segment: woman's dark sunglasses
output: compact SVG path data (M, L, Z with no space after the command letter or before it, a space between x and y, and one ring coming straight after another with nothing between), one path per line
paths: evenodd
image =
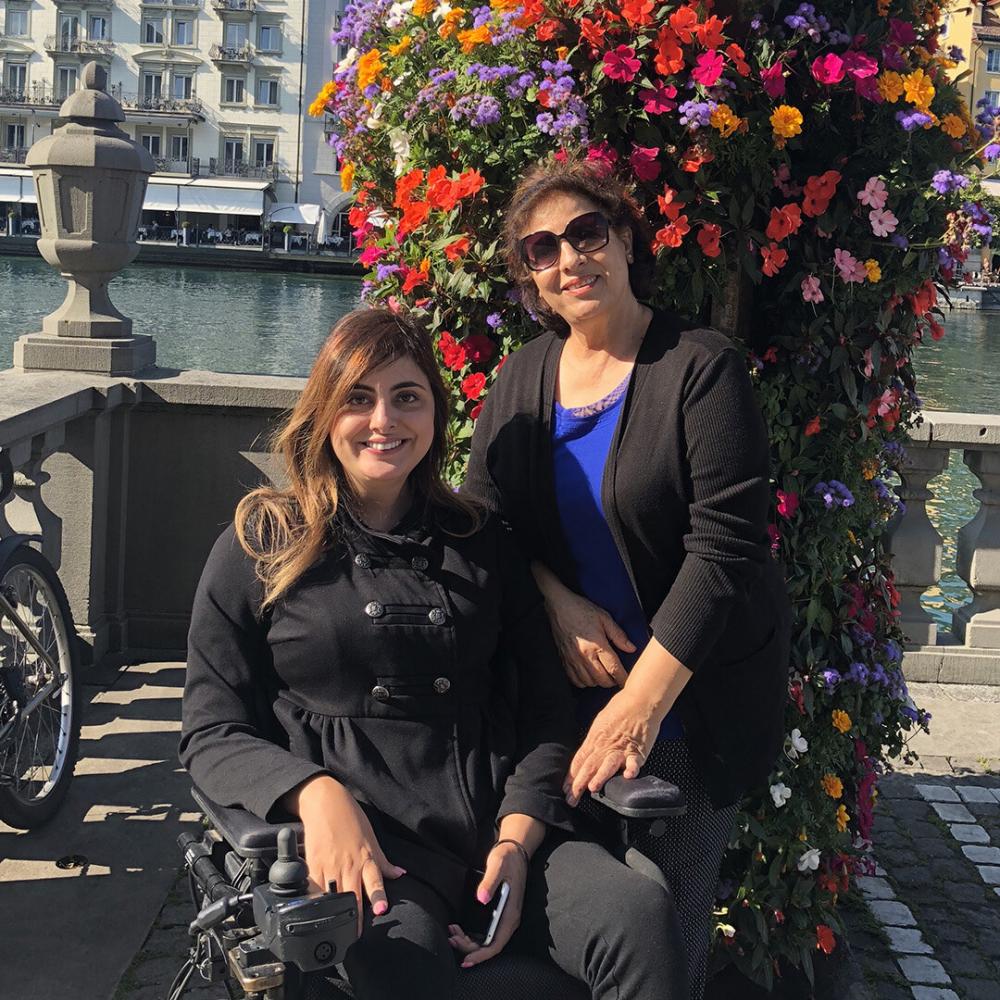
M544 270L556 264L560 256L560 242L564 239L579 253L589 254L605 247L609 241L609 221L601 212L590 212L571 219L562 234L555 234L549 231L540 231L532 233L520 240L520 247L523 260L529 269L535 271Z

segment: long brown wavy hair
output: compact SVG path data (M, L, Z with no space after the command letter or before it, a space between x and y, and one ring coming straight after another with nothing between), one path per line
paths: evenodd
M415 501L432 510L455 513L468 529L458 534L475 532L481 520L480 508L468 498L453 492L442 477L449 448L449 398L426 333L406 319L382 308L359 308L337 321L318 355L297 405L273 437L271 449L283 456L288 487L261 486L246 495L237 506L234 523L238 539L245 552L256 561L257 574L264 585L263 609L273 606L334 543L333 520L340 504L352 502L351 487L331 447L330 430L353 389L369 372L403 357L411 358L427 378L434 404L434 432L430 450L408 477Z

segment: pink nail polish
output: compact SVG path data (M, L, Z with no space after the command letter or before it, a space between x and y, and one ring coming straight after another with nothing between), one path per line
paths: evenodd
M388 907L385 902L377 902L373 907L373 911L376 916L380 916L387 912Z
M480 903L485 905L489 902L491 897L489 895L485 890L480 890L477 894L477 899Z

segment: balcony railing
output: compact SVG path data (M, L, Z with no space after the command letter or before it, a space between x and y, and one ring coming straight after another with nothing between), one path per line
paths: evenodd
M140 6L145 7L162 8L166 7L193 8L200 8L203 0L140 0Z
M183 98L176 98L165 95L148 95L136 93L123 92L120 84L112 86L109 92L126 110L138 110L180 113L201 116L203 111L202 101L197 97Z
M163 173L186 174L196 177L200 171L200 160L197 158L175 159L159 157L154 157L157 172Z
M0 163L24 164L28 149L24 147L0 147Z
M247 43L242 46L228 46L212 45L209 54L210 59L215 62L241 63L248 64L253 61L254 51L251 45Z
M115 50L115 44L109 40L96 40L77 38L59 35L51 35L46 37L44 44L45 50L50 53L70 53L84 55L95 55L110 58Z
M88 9L110 9L113 5L114 0L55 0L56 7L61 7L66 6L78 9L82 7Z
M264 164L258 164L240 159L223 159L209 158L209 175L255 179L278 180L278 169L276 163Z
M62 99L52 90L51 86L43 83L34 83L29 87L22 89L0 87L0 105L25 105L58 106Z
M217 11L231 13L245 13L254 14L256 7L256 0L212 0L212 5Z

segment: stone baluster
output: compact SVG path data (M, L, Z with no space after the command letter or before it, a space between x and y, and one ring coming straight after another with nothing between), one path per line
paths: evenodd
M1000 649L1000 451L969 449L963 452L964 462L983 485L972 494L981 504L974 518L960 530L958 535L956 568L960 577L966 581L974 595L973 601L959 608L953 615L953 631L969 647Z
M896 586L900 596L901 626L909 646L934 645L937 639L937 626L921 605L921 594L940 581L942 569L942 538L929 519L925 503L934 497L927 484L947 467L949 456L948 449L912 444L907 450L900 472L901 484L897 492L905 504L905 511L892 527L890 535Z

